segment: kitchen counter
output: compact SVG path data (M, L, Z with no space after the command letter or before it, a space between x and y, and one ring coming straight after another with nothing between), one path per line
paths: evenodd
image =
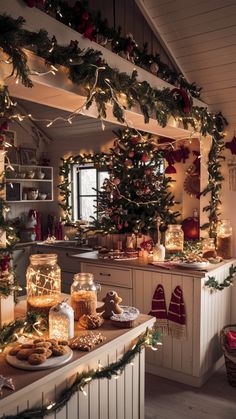
M14 393L4 388L0 400L0 416L14 414L27 408L31 408L52 402L56 399L60 398L60 394L73 377L77 371L81 372L97 366L99 362L106 365L121 357L130 347L135 339L154 323L154 318L146 315L140 315L136 322L136 326L131 329L123 329L115 328L109 321L105 321L104 325L97 330L107 337L105 342L89 352L74 351L72 359L65 365L51 370L33 371L22 371L7 364L2 354L0 358L0 370L2 375L12 378L15 386ZM128 364L118 380L112 379L92 382L87 386L88 398L81 392L76 393L62 410L56 413L53 418L63 419L75 417L86 419L99 417L91 412L100 411L100 417L107 417L107 410L122 409L130 419L141 419L145 416L143 411L144 399L144 353L143 351L134 358L134 367ZM25 301L21 301L17 307L17 314L25 313L26 305ZM85 333L76 327L76 335Z
M208 274L213 275L218 269L223 267L230 266L236 262L236 259L224 260L223 262L216 264L211 264L206 268L197 270L188 268L174 266L170 268L151 264L151 257L148 261L142 258L138 258L134 260L114 260L104 258L100 258L97 251L91 251L89 252L75 254L71 255L71 258L75 258L81 262L86 262L93 263L115 267L119 268L123 268L138 269L157 272L162 272L168 270L172 272L170 273L180 274L184 276L189 276L190 274L200 278L207 276Z

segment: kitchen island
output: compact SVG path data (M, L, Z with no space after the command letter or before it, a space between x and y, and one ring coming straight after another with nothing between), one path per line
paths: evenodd
M219 333L224 326L232 321L232 315L234 308L232 302L233 287L229 286L221 291L213 291L204 284L210 277L214 277L220 283L228 276L230 267L236 263L235 259L228 260L215 265L211 265L204 271L174 267L167 269L153 265L143 259L131 260L116 260L100 259L97 252L89 252L71 256L71 260L75 260L74 266L80 265L81 272L93 272L96 281L102 284L102 291L99 296L100 300L110 289L117 291L125 304L132 305L138 308L140 312L148 314L151 309L153 295L158 284L163 285L168 310L172 292L176 286L180 286L183 292L186 314L187 338L183 341L168 335L162 337L163 345L158 352L148 353L146 357L146 369L150 372L173 380L200 387L210 376L224 362L219 342Z
M77 373L95 368L96 370L101 363L103 367L121 358L126 351L130 349L139 336L146 331L146 327L151 328L155 319L146 315L140 315L133 329L122 329L116 328L106 321L99 331L106 337L106 341L89 352L73 351L73 357L66 365L49 370L35 371L22 371L7 364L2 353L0 357L0 371L3 376L11 377L15 386L15 392L3 388L3 392L0 398L0 415L14 415L26 409L44 406L51 406L56 400L60 399L60 395L67 386L71 385ZM84 393L80 391L76 392L63 408L59 411L46 417L57 419L77 419L78 417L83 419L114 418L120 419L124 418L139 419L144 419L144 349L134 357L133 365L128 364L120 375L118 380L113 378L92 381L86 387ZM16 308L16 315L24 314L26 307L24 300ZM83 333L77 329L76 334Z

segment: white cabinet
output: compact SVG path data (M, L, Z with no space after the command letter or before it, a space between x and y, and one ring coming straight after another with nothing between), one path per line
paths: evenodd
M127 305L132 305L133 303L132 288L133 284L132 279L132 270L123 268L115 268L112 266L104 266L103 264L81 263L81 272L88 272L93 274L95 281L101 284L101 291L98 295L98 299L102 299L108 291L115 290L122 299L122 304Z
M148 314L151 308L153 294L158 284L162 284L164 288L167 310L168 311L171 295L176 286L180 286L183 292L183 296L186 312L187 337L185 340L178 340L169 335L161 337L163 344L157 352L148 353L146 358L147 364L147 371L164 377L170 379L199 387L207 380L212 373L214 369L223 364L223 360L219 342L219 334L223 326L230 323L231 299L231 287L227 288L222 291L212 292L204 286L207 277L194 277L194 273L190 271L189 275L169 271L167 272L157 272L136 269L133 272L134 287L133 292L133 304L143 313ZM220 282L228 275L230 266L233 262L229 262L210 273Z

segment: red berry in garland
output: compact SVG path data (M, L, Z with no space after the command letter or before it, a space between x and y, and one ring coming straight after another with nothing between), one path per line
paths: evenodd
M127 221L125 221L124 226L126 228L128 228L129 224Z
M135 154L133 150L131 150L128 154L129 157L132 158L133 158Z

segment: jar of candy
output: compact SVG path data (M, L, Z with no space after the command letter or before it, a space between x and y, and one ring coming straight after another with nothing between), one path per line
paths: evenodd
M222 220L218 222L217 231L217 255L223 258L224 259L230 259L232 256L232 229L231 222L228 220Z
M74 316L75 320L79 320L80 317L85 314L88 315L92 315L96 314L97 302L97 293L101 288L100 284L95 283L93 274L89 273L79 273L74 276L74 281L71 287L71 305L74 311Z

